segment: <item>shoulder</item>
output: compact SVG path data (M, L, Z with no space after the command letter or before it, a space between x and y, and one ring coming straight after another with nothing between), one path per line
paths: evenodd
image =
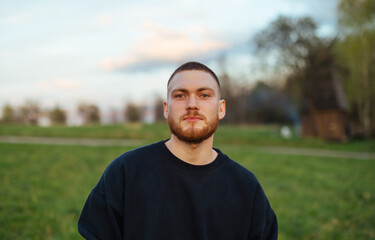
M143 159L148 158L154 156L159 153L158 149L160 144L162 143L162 141L160 142L154 143L131 150L123 153L113 160L114 165L115 164L120 164L125 163L129 161L131 161L135 159Z
M222 155L226 164L225 164L223 169L226 174L231 178L232 178L237 182L249 187L253 189L257 188L260 184L257 178L253 172L248 169L232 159L225 154L220 152Z
M123 153L117 157L110 163L105 171L106 172L113 172L124 171L125 168L133 168L139 165L144 165L145 162L150 160L155 159L160 155L159 146L163 141L159 142L140 147Z
M253 172L241 165L237 162L231 159L227 156L225 155L226 159L227 157L227 163L228 161L226 172L230 172L231 178L235 179L237 187L238 186L242 186L242 189L248 190L250 192L254 199L254 201L263 202L269 205L268 200L261 184Z

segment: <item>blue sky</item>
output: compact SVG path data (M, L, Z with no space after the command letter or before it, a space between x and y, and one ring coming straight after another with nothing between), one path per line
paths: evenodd
M126 101L147 102L152 101L157 96L165 97L166 82L173 70L184 61L193 60L202 61L218 72L217 57L226 53L230 70L250 74L251 54L248 45L253 34L265 27L279 15L300 16L311 16L320 26L319 30L322 35L334 33L336 17L335 11L337 0L242 0L220 1L216 0L134 1L44 1L40 0L30 1L1 0L0 13L0 108L7 102L16 106L30 100L37 101L42 107L51 107L57 104L70 109L82 100L97 104L102 108L123 106Z

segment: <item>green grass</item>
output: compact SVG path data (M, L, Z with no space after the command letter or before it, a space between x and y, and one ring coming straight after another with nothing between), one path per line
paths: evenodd
M0 239L74 239L78 238L76 223L85 199L105 168L109 161L127 149L112 147L86 147L64 146L30 145L18 144L0 144L0 213Z
M306 148L316 148L366 152L375 152L375 139L357 140L353 140L343 143L327 142L312 138L302 138L295 136L289 139L283 139L280 135L280 127L275 125L267 126L235 126L221 125L215 135L215 143L220 144L238 144L272 146L280 146ZM169 129L166 123L160 123L151 125L143 124L110 125L108 126L91 126L69 127L62 126L44 127L9 125L0 125L0 135L29 136L64 137L95 138L137 139L149 143L157 141L161 139L166 139L170 137Z
M138 139L144 139L149 140L158 139L161 137L167 138L169 134L168 127L164 124L155 124L151 125L143 124L110 125L91 125L75 127L75 126L67 127L69 126L60 126L44 127L21 125L0 125L0 135L29 136L61 137L66 137L99 138L116 138L121 139L125 138Z
M375 160L365 160L315 157L281 156L257 152L240 145L223 145L219 146L224 152L256 174L262 185L278 217L279 223L279 240L332 239L375 239L375 234L375 178ZM0 239L80 239L77 229L77 220L87 196L110 161L123 152L130 149L119 147L94 147L12 144L0 143Z
M222 149L235 159L238 159L240 163L255 173L262 184L278 217L280 232L280 239L375 239L375 187L374 182L375 160L362 160L316 157L305 157L264 154L260 154L244 149L240 150L229 147L222 147Z

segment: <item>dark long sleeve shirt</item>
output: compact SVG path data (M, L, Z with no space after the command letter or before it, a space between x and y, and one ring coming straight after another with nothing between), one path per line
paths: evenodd
M89 195L81 214L78 224L79 233L87 239L158 240L259 240L277 239L277 221L274 213L259 182L251 172L234 161L217 149L218 155L214 161L207 165L199 166L189 164L179 159L171 153L162 141L124 153L114 160L107 168L97 184Z

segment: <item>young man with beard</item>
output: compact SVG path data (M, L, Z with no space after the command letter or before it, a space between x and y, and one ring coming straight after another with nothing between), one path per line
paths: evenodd
M225 101L220 99L220 86L218 78L213 71L203 64L195 62L188 62L177 68L168 81L168 98L164 105L164 115L168 122L171 132L171 139L139 148L122 154L109 165L87 199L78 223L79 232L87 239L110 239L195 240L246 240L277 239L277 222L276 217L256 177L249 171L232 160L218 149L213 148L214 133L217 128L219 120L224 118L226 110Z

